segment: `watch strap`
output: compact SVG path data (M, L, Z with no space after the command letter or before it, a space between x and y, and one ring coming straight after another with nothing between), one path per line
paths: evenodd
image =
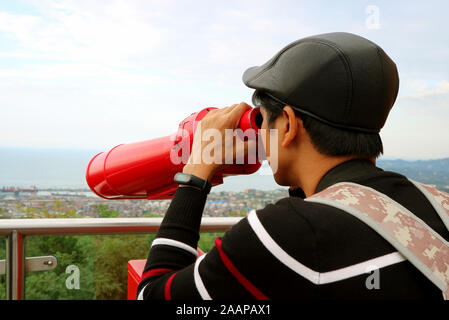
M209 194L212 187L211 183L207 180L202 179L192 174L188 174L180 172L177 172L174 178L174 181L179 184L184 185L196 187L200 189L201 191L205 191L208 195Z

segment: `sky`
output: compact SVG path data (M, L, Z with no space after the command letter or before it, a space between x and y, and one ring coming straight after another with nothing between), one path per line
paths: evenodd
M253 90L242 84L241 76L247 68L264 63L289 43L304 37L329 32L343 31L358 34L380 45L397 64L400 78L400 86L398 98L381 133L386 157L409 159L425 159L449 157L449 22L449 1L242 1L224 1L80 0L0 0L0 147L36 147L73 148L107 150L118 144L141 141L172 134L185 117L206 107L223 107L244 101L250 103Z

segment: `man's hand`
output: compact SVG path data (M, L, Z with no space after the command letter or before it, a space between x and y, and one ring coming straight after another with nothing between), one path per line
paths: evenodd
M196 129L193 141L191 154L187 163L184 167L183 172L195 175L200 178L210 180L217 171L225 167L225 155L232 153L233 157L233 163L235 163L236 153L243 152L246 157L249 143L257 143L254 141L245 141L244 144L238 144L244 146L244 150L236 148L235 136L233 139L225 139L225 130L230 129L235 130L244 112L252 107L242 101L242 103L219 109L212 109L200 122L201 130ZM205 156L212 156L212 161L205 161ZM221 154L215 154L215 150L221 151ZM213 138L208 139L210 136ZM206 137L204 142L203 138Z

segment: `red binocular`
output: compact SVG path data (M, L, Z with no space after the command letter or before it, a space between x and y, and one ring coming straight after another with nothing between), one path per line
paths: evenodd
M86 180L91 190L100 197L107 199L171 199L176 191L177 185L173 180L176 173L181 172L187 160L189 155L182 152L184 146L188 150L192 149L193 137L198 124L210 110L216 108L206 108L198 112L192 114L181 122L176 133L168 136L134 143L118 145L107 152L99 153L89 162L86 173ZM251 174L257 171L262 164L258 161L249 161L247 157L243 164L231 164L215 174L210 182L213 186L223 184L223 177L232 175ZM257 133L261 126L262 118L259 108L253 108L245 112L239 121L238 128L244 132L249 129L253 129Z

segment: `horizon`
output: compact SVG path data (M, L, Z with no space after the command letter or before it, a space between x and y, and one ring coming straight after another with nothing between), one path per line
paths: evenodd
M38 146L10 146L0 145L0 149L21 149L41 151L45 150L49 151L66 152L71 152L75 151L82 152L90 152L95 155L95 154L108 151L111 149L105 150L107 149L86 148L76 147L77 148L65 147L58 147L46 146L42 147ZM449 155L445 157L437 158L428 158L406 157L401 157L386 155L381 155L375 160L394 160L415 161L419 161L440 160L449 159Z
M17 187L26 188L34 185L39 189L56 188L67 189L65 188L89 189L85 176L88 163L92 157L102 150L95 149L40 147L0 147L0 187ZM241 175L224 178L224 183L218 186L212 187L214 192L227 191L240 192L245 189L269 190L284 189L288 187L278 185L274 180L273 174L266 161L264 161L261 168L255 173L251 175ZM418 165L423 161L427 167L427 162L436 163L443 161L449 162L449 158L431 159L413 159L393 158L385 156L378 159L378 166L382 168L392 163L395 169L401 164L407 166Z

